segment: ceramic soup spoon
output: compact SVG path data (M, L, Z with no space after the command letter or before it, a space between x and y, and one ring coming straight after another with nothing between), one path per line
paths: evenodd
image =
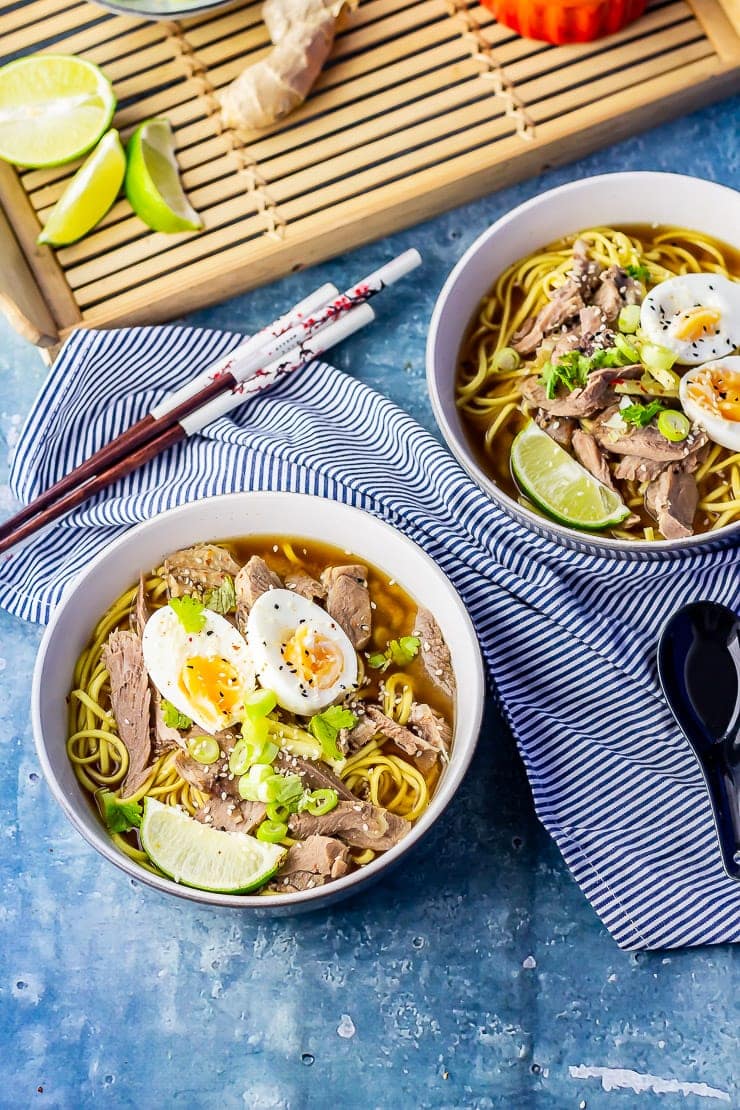
M700 601L684 606L668 620L661 633L657 656L660 681L669 706L696 755L708 788L725 869L730 877L740 880L740 619L737 614L722 604Z

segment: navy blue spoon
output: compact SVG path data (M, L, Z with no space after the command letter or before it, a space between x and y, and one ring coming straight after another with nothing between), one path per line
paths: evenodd
M693 749L706 781L713 810L724 867L730 877L740 880L740 617L726 606L713 602L701 601L685 605L668 620L661 633L657 656L659 676L665 696L675 718Z

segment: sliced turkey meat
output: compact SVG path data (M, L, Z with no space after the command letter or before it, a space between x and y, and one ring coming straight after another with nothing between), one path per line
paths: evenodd
M133 631L113 631L103 649L102 658L110 677L111 705L119 735L128 753L129 765L121 787L121 794L125 797L134 793L146 779L151 756L150 715L151 697L140 639Z
M168 556L164 563L164 570L170 597L178 597L188 594L202 598L210 591L218 589L223 586L227 576L233 579L240 571L239 565L227 550L214 544L198 544Z
M357 564L328 567L322 574L321 579L327 590L326 608L330 615L344 631L355 648L359 650L366 646L370 638L372 623L372 612L367 580L367 567Z

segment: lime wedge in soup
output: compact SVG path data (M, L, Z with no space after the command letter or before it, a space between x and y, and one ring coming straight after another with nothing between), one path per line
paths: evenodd
M126 175L126 192L131 206L142 221L155 231L168 233L198 230L202 227L202 221L185 196L174 151L174 138L169 120L156 118L142 123L132 135L127 148L128 164Z
M177 807L169 806L147 796L144 803L144 813L140 834L143 849L158 868L179 883L210 892L225 893L247 893L260 887L274 875L286 854L286 849L279 845L260 840L244 833L220 831L199 822Z
M0 157L19 166L40 168L62 164L83 155L95 144L109 127L117 103L111 84L97 66L78 57L59 55L39 55L16 60L0 69Z
M575 528L597 530L618 524L629 515L629 510L617 493L601 483L547 434L531 421L515 438L511 451L511 463L513 474L522 491L540 508L560 522Z
M126 165L125 154L117 131L112 130L107 133L74 176L50 214L42 231L38 237L38 242L56 246L66 245L75 242L93 228L109 210L118 194L124 179Z

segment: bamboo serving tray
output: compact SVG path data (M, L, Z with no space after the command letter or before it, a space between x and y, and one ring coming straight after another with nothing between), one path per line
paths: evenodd
M518 38L472 0L363 0L338 37L331 58L307 103L279 125L261 133L239 134L222 127L215 94L269 48L259 3L246 3L181 22L151 22L115 15L82 0L34 0L0 4L0 51L4 60L39 50L80 54L103 67L120 100L114 123L125 139L138 121L165 114L173 124L184 185L206 224L203 232L167 236L148 231L122 198L85 240L56 252L36 245L38 229L77 166L21 171L0 162L0 302L18 330L40 346L52 346L74 327L156 322L213 303L415 222L727 94L740 87L740 0L654 0L641 20L611 38L583 46L555 47Z

